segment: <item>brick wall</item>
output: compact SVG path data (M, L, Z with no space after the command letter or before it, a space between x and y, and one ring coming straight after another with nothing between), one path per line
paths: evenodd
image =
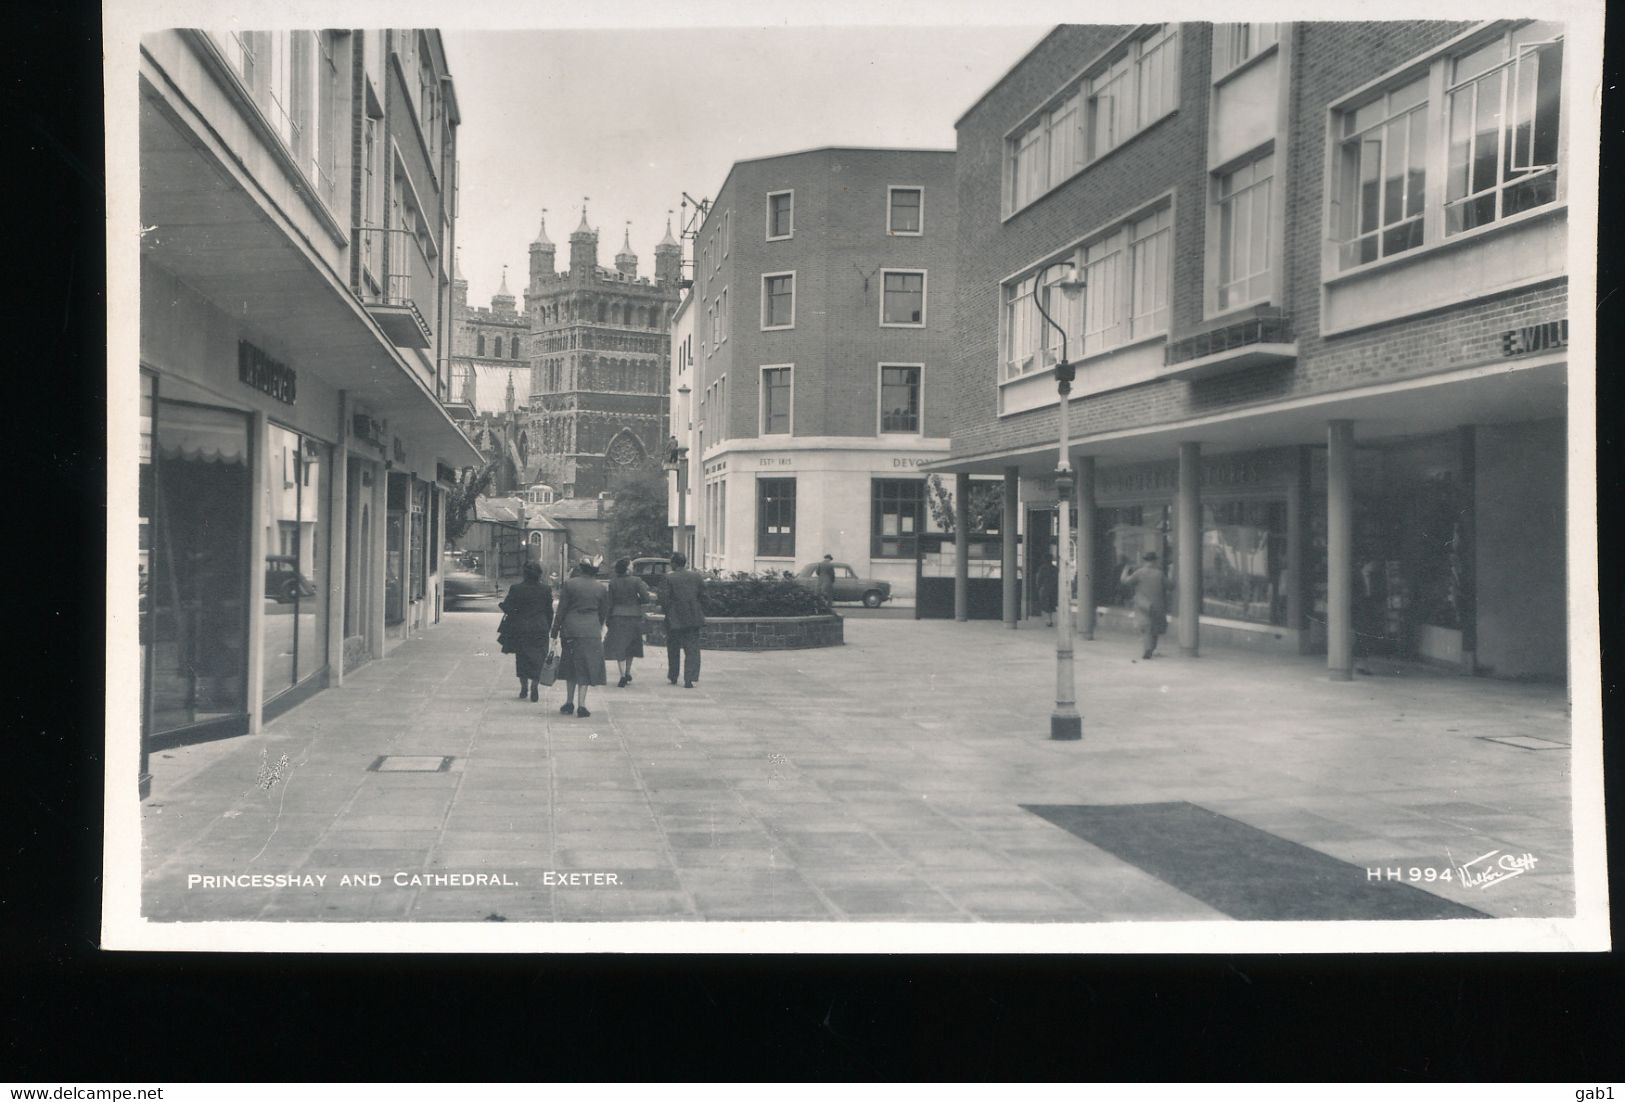
M1206 156L1211 56L1211 25L1185 24L1182 30L1179 109L1009 219L1001 222L1001 178L1006 134L1129 29L1125 27L1060 27L959 121L956 187L961 217L957 254L959 332L952 417L955 456L971 456L1052 441L1058 431L1053 407L1002 418L996 415L1000 283L1069 242L1171 189L1176 193L1171 328L1175 334L1202 321L1207 179ZM1566 316L1566 280L1545 283L1354 332L1322 337L1319 330L1328 105L1468 28L1470 24L1437 22L1389 23L1314 23L1294 25L1283 292L1299 345L1296 364L1249 369L1196 381L1162 379L1090 397L1076 404L1087 433L1114 431L1432 373L1497 359L1501 331Z

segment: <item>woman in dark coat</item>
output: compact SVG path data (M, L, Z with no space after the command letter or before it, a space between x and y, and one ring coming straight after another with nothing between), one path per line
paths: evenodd
M633 659L644 656L643 644L644 620L643 604L651 599L650 589L642 579L629 575L630 558L621 558L614 564L615 576L607 583L611 607L604 644L605 658L616 660L620 669L619 688L631 683Z
M541 581L541 568L536 562L525 562L523 569L523 581L512 586L500 607L506 613L498 634L503 652L515 654L516 672L521 684L519 699L539 700L538 680L547 650L553 615L553 602L551 589Z
M566 679L567 699L559 712L587 717L591 715L586 706L588 686L605 684L607 680L602 638L604 626L609 617L610 601L608 589L597 578L598 569L592 562L582 561L562 585L553 627L554 635L563 640L558 674Z

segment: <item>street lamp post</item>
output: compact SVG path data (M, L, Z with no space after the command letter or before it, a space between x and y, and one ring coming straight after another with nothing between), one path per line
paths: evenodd
M686 529L686 502L688 490L688 447L679 447L677 451L677 464L676 475L678 512L676 537L673 548L685 551ZM685 383L678 388L677 392L683 399L684 418L687 419L689 398L692 392L690 387Z
M1079 262L1064 260L1050 263L1039 272L1034 284L1034 302L1044 320L1060 334L1061 356L1055 368L1059 403L1059 458L1056 473L1058 540L1056 683L1056 705L1051 717L1051 738L1057 740L1078 740L1082 738L1082 716L1076 708L1070 579L1070 507L1074 481L1070 460L1069 399L1075 368L1068 359L1066 329L1053 320L1044 305L1048 290L1045 280L1052 268L1063 264L1070 273L1057 283L1070 302L1075 302L1085 287Z

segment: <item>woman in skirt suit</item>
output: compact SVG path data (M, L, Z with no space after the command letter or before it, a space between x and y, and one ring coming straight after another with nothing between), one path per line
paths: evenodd
M512 586L499 606L505 614L498 638L504 652L515 654L516 673L521 683L518 699L538 700L538 680L546 653L553 616L552 590L541 580L541 568L537 562L526 562L523 567L523 581Z
M610 597L606 586L597 580L598 568L592 562L582 561L572 572L572 576L562 584L552 633L563 641L558 673L566 679L567 699L559 712L586 717L591 715L586 706L588 686L605 684L607 680L603 644L603 630L610 613Z
M614 565L615 576L607 583L611 606L604 646L605 658L616 660L621 671L617 687L624 687L632 681L632 666L634 658L643 656L644 603L651 599L651 593L645 582L629 574L630 558L621 558Z

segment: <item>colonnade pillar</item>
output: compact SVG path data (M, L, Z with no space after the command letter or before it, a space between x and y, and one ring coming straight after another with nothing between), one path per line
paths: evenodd
M1005 467L1001 527L1001 545L1002 613L1006 628L1014 630L1017 626L1019 614L1018 563L1017 544L1018 530L1019 467Z
M1201 563L1202 535L1200 489L1200 443L1182 441L1179 446L1178 490L1176 500L1178 633L1179 654L1192 657L1199 655L1199 622L1201 606Z
M971 489L971 481L969 473L956 473L954 496L954 534L955 556L954 581L954 617L957 623L968 621L969 535L969 501Z
M1350 420L1333 420L1328 423L1327 492L1327 659L1329 679L1337 681L1352 680L1354 661L1354 630L1352 618L1353 558L1353 467L1354 447L1353 424Z

